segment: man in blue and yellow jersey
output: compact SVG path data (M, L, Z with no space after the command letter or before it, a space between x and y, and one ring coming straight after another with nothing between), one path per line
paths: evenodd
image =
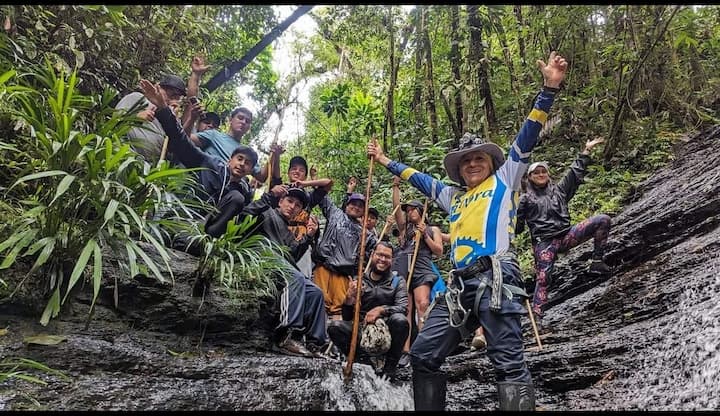
M525 361L520 317L527 313L521 302L521 295L527 296L520 287L522 280L516 256L511 247L522 176L527 169L530 156L554 99L566 74L568 62L553 51L547 64L539 59L537 64L544 78L544 87L535 100L533 108L510 148L507 159L500 147L469 134L463 136L459 148L445 155L444 164L449 178L461 186L450 186L399 162L389 160L375 140L368 145L367 153L394 174L408 181L449 214L450 226L451 259L455 268L445 296L437 298L410 352L411 357L415 410L444 410L447 378L440 368L448 354L454 350L460 341L479 327L483 327L487 343L487 354L494 367L498 389L500 410L535 410L535 397L531 374Z

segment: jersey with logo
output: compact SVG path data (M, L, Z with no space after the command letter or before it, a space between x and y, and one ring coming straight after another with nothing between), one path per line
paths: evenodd
M400 176L436 203L449 214L451 246L451 259L457 269L461 269L473 263L478 257L504 254L509 248L514 234L521 179L527 169L531 152L536 143L539 132L547 118L547 113L553 101L554 96L541 91L536 100L534 107L511 146L505 163L483 182L473 188L467 189L447 185L426 174L395 161L390 162L387 167L393 174Z

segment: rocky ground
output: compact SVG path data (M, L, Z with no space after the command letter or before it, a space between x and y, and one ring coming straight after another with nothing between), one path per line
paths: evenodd
M627 410L631 409L692 410L717 409L720 403L718 340L720 336L720 308L713 299L720 289L720 184L720 126L679 142L674 160L638 186L624 210L613 219L607 262L614 268L611 277L599 277L585 272L592 251L590 241L559 259L550 293L550 307L545 318L553 332L543 337L540 351L531 333L526 334L526 355L537 390L537 403L540 410ZM193 258L177 251L175 285L165 285L142 277L118 282L119 305L114 306L115 273L109 270L93 319L87 323L91 288L77 292L76 302L45 328L37 323L44 304L31 296L32 288L0 305L0 345L0 358L20 357L35 360L68 375L68 380L53 374L30 372L47 382L46 386L13 379L0 382L0 410L33 409L66 410L412 410L409 369L402 369L397 383L376 378L364 365L355 364L352 379L344 381L339 361L278 356L267 349L268 316L251 320L236 303L215 292L202 300L191 296ZM449 410L491 410L497 407L493 370L483 351L461 351L449 358L445 369L449 372L448 403ZM28 343L26 336L57 335L61 341L53 346Z

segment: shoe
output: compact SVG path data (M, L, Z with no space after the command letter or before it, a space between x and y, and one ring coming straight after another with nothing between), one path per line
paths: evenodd
M297 356L310 358L313 357L313 353L312 353L304 346L300 342L293 339L288 336L285 340L277 344L277 352L288 355L293 356Z
M313 358L326 359L330 360L335 359L324 352L328 349L329 345L327 344L321 346L317 346L316 344L309 342L306 348L311 354Z
M471 344L471 350L477 350L483 348L485 348L487 344L485 338L483 334L478 334L473 337Z
M611 273L611 268L601 260L593 260L589 268L588 272L594 274L598 274L602 275Z
M410 366L410 357L408 352L403 352L399 361L398 364L399 367L406 368Z

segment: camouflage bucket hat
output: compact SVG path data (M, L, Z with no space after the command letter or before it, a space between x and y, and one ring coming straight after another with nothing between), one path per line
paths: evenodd
M372 324L366 324L362 331L360 343L360 347L370 355L381 355L387 353L391 345L391 335L388 327L384 320L379 318Z

